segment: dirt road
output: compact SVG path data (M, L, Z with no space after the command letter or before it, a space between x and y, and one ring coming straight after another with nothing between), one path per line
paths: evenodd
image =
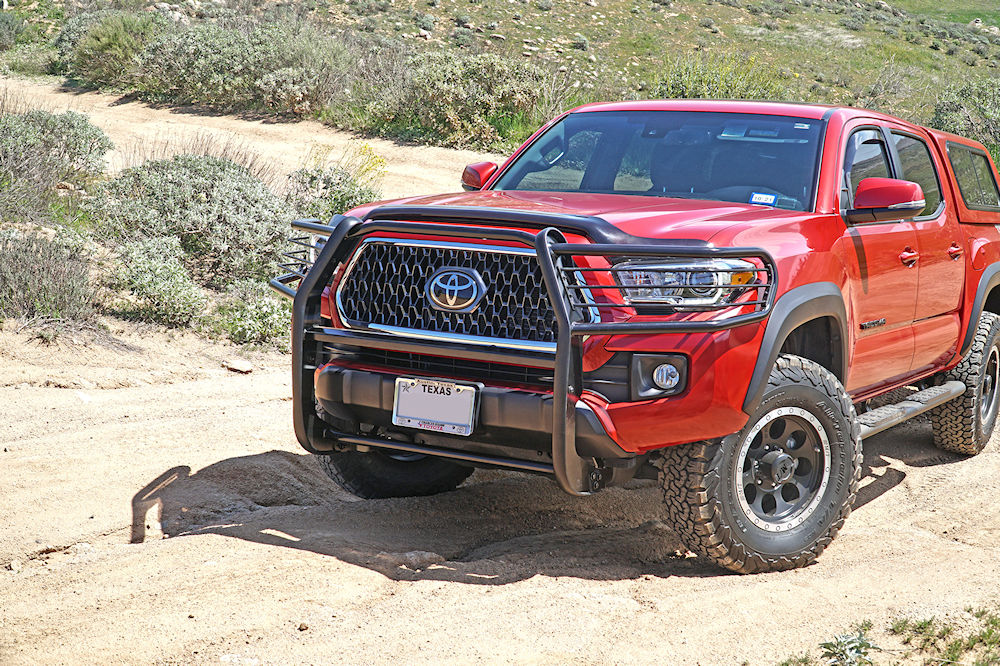
M874 622L873 639L880 643L891 618L960 615L968 608L1000 601L1000 448L995 441L977 458L965 460L933 449L928 424L917 421L866 441L864 489L843 533L813 567L785 573L750 576L730 575L687 555L659 518L657 490L648 482L578 500L564 495L547 479L510 473L478 472L458 491L431 498L359 501L339 493L291 436L288 359L275 353L251 355L254 372L239 376L222 365L240 350L185 335L111 321L111 337L66 336L49 346L8 322L0 331L0 664L79 663L546 663L766 664L809 649L865 618ZM424 152L400 148L398 171L419 170ZM108 126L127 123L102 106ZM241 120L228 118L229 131L241 132Z
M221 115L202 115L187 109L155 108L139 102L124 100L118 96L68 90L55 84L0 77L0 99L8 98L15 107L24 106L56 112L71 110L84 113L111 138L116 147L107 157L111 171L137 164L150 157L161 157L208 144L218 147L231 146L237 150L247 151L281 176L302 167L311 155L326 155L335 160L365 144L386 160L387 168L382 187L386 198L459 190L462 170L466 164L483 160L502 161L502 156L428 146L402 145L382 139L360 138L350 133L337 131L315 121L285 122L269 119L250 119Z

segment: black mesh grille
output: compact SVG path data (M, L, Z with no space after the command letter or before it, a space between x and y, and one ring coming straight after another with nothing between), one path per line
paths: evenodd
M403 328L504 339L554 343L557 339L554 314L549 304L540 268L534 255L510 254L461 248L421 247L374 242L363 249L357 262L340 286L341 315L352 323L377 324ZM486 294L476 311L465 314L443 312L431 308L424 293L425 284L435 270L448 266L474 269L480 274L486 287Z

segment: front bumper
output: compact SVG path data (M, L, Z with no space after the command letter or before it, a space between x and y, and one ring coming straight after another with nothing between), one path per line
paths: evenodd
M453 436L421 431L408 431L409 438L415 443L431 443L453 449L477 449L481 454L502 448L523 453L524 459L549 463L553 414L553 395L521 389L486 386L480 390L480 403L477 421L471 437ZM390 427L396 374L340 367L331 364L318 369L315 381L315 394L318 405L324 413L338 420ZM583 400L576 403L576 452L580 457L613 460L626 460L634 458L634 454L621 449L608 434L594 411Z
M311 235L326 236L326 241L296 240L307 249L291 255L290 273L271 281L276 290L294 298L292 342L296 437L307 450L320 453L346 447L420 448L420 452L478 462L450 445L470 449L470 441L448 442L435 435L433 446L396 441L393 437L339 431L315 412L317 400L325 413L335 415L338 408L350 411L342 421L365 422L357 416L382 417L391 409L392 392L386 393L387 379L371 372L359 375L336 366L325 366L330 339L347 339L350 344L406 348L411 342L358 332L322 328L322 292L365 235L385 232L511 242L534 247L557 324L556 354L519 352L495 347L440 344L441 356L482 359L494 357L499 363L551 366L551 391L516 398L507 390L489 389L493 407L483 407L483 434L493 422L498 434L534 432L529 441L537 442L541 432L548 441L549 462L537 462L532 470L553 474L564 491L580 496L596 490L610 474L608 461L634 459L634 455L618 446L604 407L596 414L583 388L583 339L603 336L644 338L674 334L685 337L724 333L764 322L774 301L774 262L765 251L753 248L717 248L695 241L667 241L629 236L601 219L504 210L436 207L384 207L370 212L365 221L337 215L329 226L312 221L298 221L292 226ZM755 301L727 307L727 317L693 315L679 319L621 318L622 303L583 301L572 277L580 271L575 261L614 256L644 257L753 258L759 261L767 280L752 289ZM492 455L478 463L525 469L524 460L511 455ZM357 377L365 389L349 388L349 402L344 402L345 379ZM512 414L526 415L525 427L509 428ZM569 243L563 230L596 242ZM584 313L595 309L602 312L598 322ZM480 437L477 445L494 445ZM533 233L523 229L541 228Z

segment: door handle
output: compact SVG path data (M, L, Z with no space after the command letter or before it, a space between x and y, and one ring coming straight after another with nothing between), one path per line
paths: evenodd
M949 256L952 260L958 260L963 253L962 247L957 243L953 242L947 251Z
M913 251L911 247L906 247L899 255L900 260L906 267L913 267L916 263L919 257L919 252Z

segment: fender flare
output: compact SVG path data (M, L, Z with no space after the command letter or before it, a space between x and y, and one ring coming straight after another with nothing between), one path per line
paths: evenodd
M833 317L840 329L841 358L841 368L833 370L846 382L848 358L847 316L843 296L839 287L831 282L817 282L800 286L790 290L778 299L768 319L761 345L742 409L749 416L760 403L771 371L776 362L782 346L793 330L810 321L824 317Z
M1000 286L1000 261L986 267L981 275L972 307L967 321L965 334L958 354L960 358L965 356L972 344L977 328L977 324L983 310L987 296L993 288Z

